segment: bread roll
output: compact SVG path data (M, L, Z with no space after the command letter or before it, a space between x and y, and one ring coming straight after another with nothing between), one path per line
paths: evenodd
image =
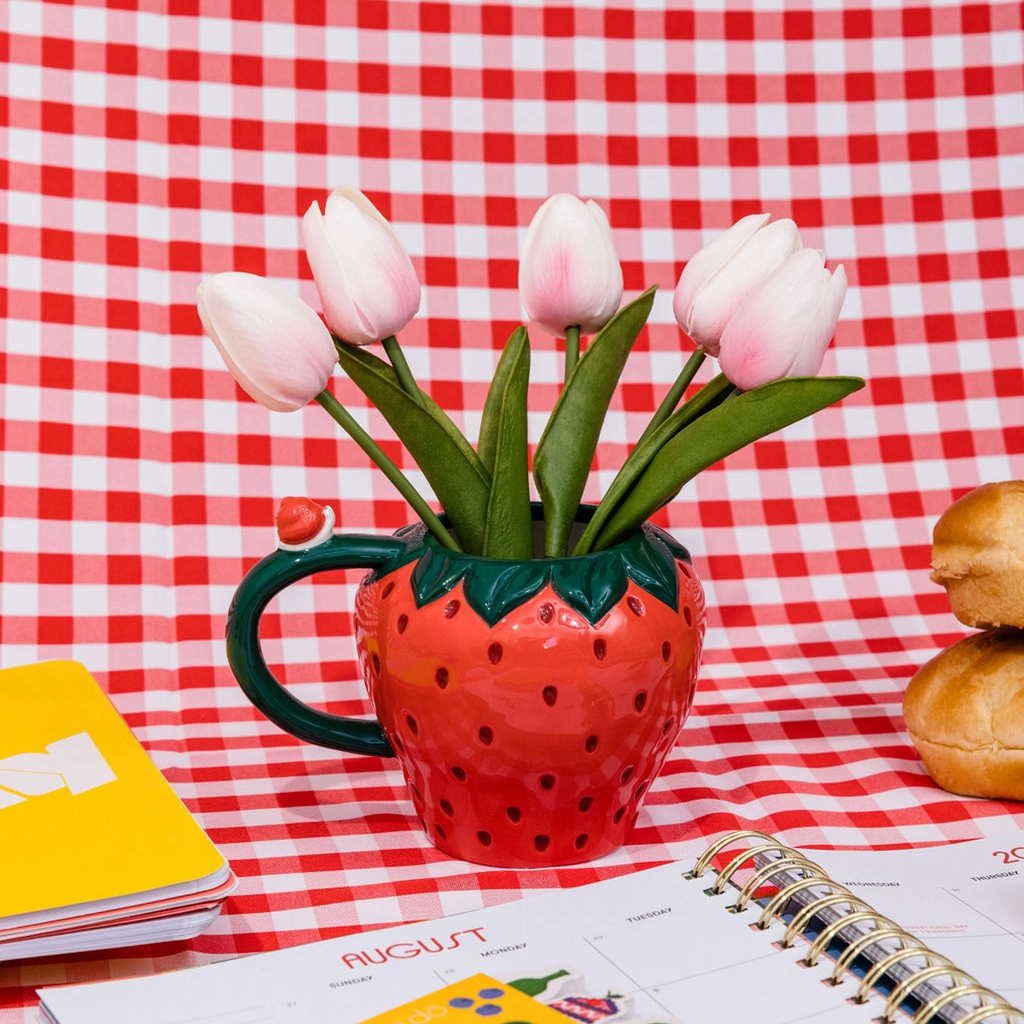
M953 612L960 621L971 627L986 629L1008 625L1024 628L1024 481L1013 480L982 485L954 502L939 519L933 531L932 579L946 588Z
M903 699L905 723L929 774L940 787L957 794L1024 801L1024 634L1012 629L971 635L931 659L913 677Z

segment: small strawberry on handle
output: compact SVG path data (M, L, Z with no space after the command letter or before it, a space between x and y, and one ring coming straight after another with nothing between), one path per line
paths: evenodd
M302 497L287 497L281 502L276 519L279 549L287 551L303 551L329 540L335 524L335 513L330 506L322 506L308 498Z

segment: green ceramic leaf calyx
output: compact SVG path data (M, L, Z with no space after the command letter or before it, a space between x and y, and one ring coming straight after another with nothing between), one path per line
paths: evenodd
M679 606L678 561L690 562L688 551L665 532L648 523L616 548L575 558L521 560L481 559L444 549L423 529L423 551L412 570L410 578L418 608L444 597L461 581L465 600L477 614L491 626L549 585L560 600L595 626L624 596L629 581L675 610ZM382 570L382 575L412 558L412 548Z

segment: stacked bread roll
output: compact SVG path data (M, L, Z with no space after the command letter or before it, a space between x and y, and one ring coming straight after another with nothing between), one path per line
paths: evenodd
M964 795L1024 800L1024 480L984 484L953 503L939 519L933 532L932 579L946 588L953 613L964 624L980 630L934 657L913 676L902 703L906 725L930 776L945 790Z

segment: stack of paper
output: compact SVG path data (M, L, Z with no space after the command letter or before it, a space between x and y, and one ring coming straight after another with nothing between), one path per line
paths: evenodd
M238 882L228 864L149 758L104 693L83 666L73 662L55 661L0 671L0 911L0 961L187 938L209 926Z

